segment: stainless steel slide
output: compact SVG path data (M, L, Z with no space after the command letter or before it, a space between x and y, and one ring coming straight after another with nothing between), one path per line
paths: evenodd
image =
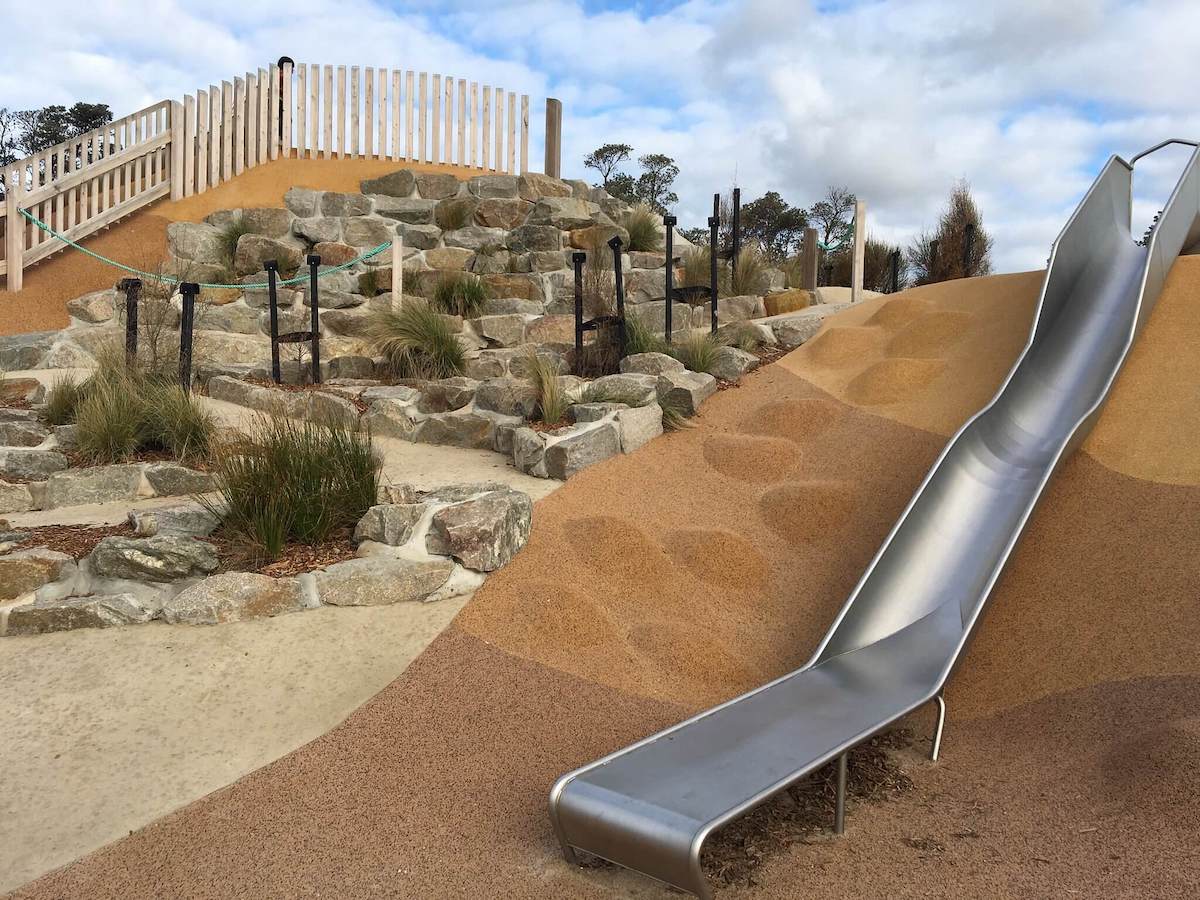
M1137 333L1151 311L1176 255L1200 239L1200 150L1194 150L1147 246L1137 245L1130 231L1132 163L1111 157L1055 242L1028 343L995 398L952 438L876 555L809 663L799 670L559 778L550 795L550 815L567 859L575 862L578 848L704 897L711 895L699 863L702 845L710 833L828 762L839 760L838 831L844 808L845 752L932 699L938 703L937 751L945 709L940 695L975 629L988 598L1053 473L1091 429Z

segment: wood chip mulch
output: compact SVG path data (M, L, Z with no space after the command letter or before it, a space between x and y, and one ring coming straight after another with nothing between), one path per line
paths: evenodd
M216 548L219 563L217 573L232 571L259 573L272 577L288 577L304 573L339 562L357 558L357 549L351 538L351 532L347 528L331 540L319 545L295 544L286 544L277 560L265 560L258 556L242 541L223 536L219 532L205 539Z
M769 857L796 843L809 843L813 837L832 828L836 797L836 763L831 763L792 787L778 794L748 814L719 831L705 846L702 861L706 875L719 886L755 886L754 871ZM912 746L913 738L910 729L899 729L879 735L849 752L846 804L883 802L912 789L913 782L897 763L892 752Z
M14 529L29 536L14 545L10 550L20 550L36 548L43 548L68 554L77 560L87 556L103 538L110 536L129 536L133 534L133 529L127 522L118 525L104 526L58 525Z

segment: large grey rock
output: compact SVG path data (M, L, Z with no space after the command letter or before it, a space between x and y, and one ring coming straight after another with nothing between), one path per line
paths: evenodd
M371 196L374 206L375 214L390 219L409 224L428 225L434 222L434 210L438 201L429 200L418 198L401 198L378 195Z
M787 349L792 349L801 345L816 335L827 317L845 308L849 304L823 304L814 306L795 312L767 318L761 322L771 328L779 345Z
M527 323L525 335L525 339L530 343L543 344L547 343L568 345L574 343L575 321L574 315L544 315Z
M42 586L68 576L75 570L76 564L72 557L64 553L43 548L34 548L0 555L0 600L11 600L36 590Z
M716 378L706 373L698 373L685 370L681 372L669 372L658 376L657 391L660 404L673 406L685 415L692 416L697 413L702 402L716 392Z
M472 402L480 385L477 380L462 376L454 377L421 383L418 407L422 413L438 413L461 409Z
M320 284L318 290L318 309L346 309L361 306L367 299L361 294L332 289ZM305 306L310 306L310 293L306 287L302 295L302 301Z
M570 263L566 251L558 250L547 250L543 251L531 251L525 254L530 270L534 272L553 272L567 268Z
M415 178L417 191L422 198L438 200L452 197L459 193L460 183L454 175L423 172L417 174Z
M214 531L219 523L217 516L198 503L191 502L175 505L144 510L132 509L128 515L128 520L137 536L172 535L195 537L206 537Z
M360 304L359 306L330 309L320 314L320 323L334 333L345 336L360 337L366 336L370 330L372 320L371 315L371 310ZM373 370L366 370L365 374L353 376L342 375L337 377L371 377Z
M291 232L292 224L296 216L290 209L278 208L258 207L260 208L242 208L240 215L241 224L251 232L275 238L287 237Z
M0 336L0 369L7 371L30 369L35 368L57 338L60 332L54 331Z
M225 260L221 229L208 224L187 222L170 222L167 227L167 248L170 255L179 259L209 264L223 264Z
M293 187L286 192L284 196L285 206L298 217L311 217L317 215L320 206L321 192L307 188Z
M66 469L68 464L66 457L57 451L22 448L0 448L0 476L4 477L34 480L43 480L54 473Z
M530 274L508 273L510 274L488 274L480 276L480 279L488 289L491 296L499 297L518 298L540 303L544 302L544 295L541 276Z
M237 275L246 275L256 273L264 269L266 262L271 260L278 261L279 269L287 272L298 268L304 260L304 246L293 239L279 239L256 234L244 234L239 238L234 256L234 267Z
M563 246L562 233L559 228L548 224L526 224L511 230L505 241L507 248L514 252L521 253L536 251L561 251Z
M469 196L458 196L438 201L434 211L434 222L445 231L460 228L472 223L480 201L476 197Z
M480 384L475 396L475 402L477 408L526 419L532 416L536 406L536 395L531 384L525 380L508 377L490 378Z
M632 251L627 254L628 263L628 267L638 269L653 269L665 267L665 253L656 252Z
M508 298L490 298L484 301L484 310L486 315L506 315L519 314L523 316L541 316L544 312L543 305L538 302L515 297Z
M469 179L467 183L468 192L481 199L494 198L518 198L518 192L517 177L512 175L481 175Z
M372 210L371 199L361 194L330 192L324 192L321 198L320 211L323 216L350 217L369 215Z
M397 231L403 240L404 246L422 250L428 250L436 247L441 236L441 229L434 225L409 224L402 222L397 226Z
M395 546L402 546L411 538L414 529L426 509L426 504L414 502L388 503L373 506L359 519L354 532L355 542L370 541Z
M770 346L778 345L778 341L771 327L760 322L748 321L732 322L718 327L717 334L718 340L726 341L734 345L745 337L749 337L756 344Z
M334 564L314 574L321 603L336 606L380 606L399 602L423 600L443 585L453 570L454 564L449 560L414 561L387 557L368 557Z
M359 217L346 220L343 229L342 241L347 244L359 249L369 249L392 240L396 235L396 222L390 219L371 217Z
M206 542L179 535L158 535L148 538L106 537L100 541L87 559L91 570L94 574L106 577L144 581L166 582L213 572L219 566L214 548Z
M527 494L505 488L437 510L434 514L426 540L426 550L431 553L451 556L467 568L479 571L494 571L510 561L528 539L532 516L532 503Z
M49 437L49 432L46 428L35 422L23 421L0 421L0 445L14 447L36 447Z
M97 364L94 356L72 341L61 340L55 342L46 355L39 363L37 368L45 369L91 368Z
M511 453L514 467L523 473L543 478L548 477L545 462L545 454L547 443L546 435L527 427L518 427L513 430L511 438Z
M13 608L9 614L6 635L35 635L86 628L100 628L147 623L159 612L159 605L152 599L129 593L104 595L71 596L59 599L49 598Z
M589 399L596 400L607 400L625 403L632 406L642 406L657 399L657 376L638 373L624 373L603 376L592 381L587 392Z
M495 429L497 422L495 418L467 409L429 415L417 424L411 439L421 443L460 447L472 449L489 449L493 446Z
M620 437L617 427L610 421L598 425L594 424L572 427L570 436L558 440L548 445L545 451L545 467L549 477L565 480L587 467L621 453Z
M209 329L242 334L261 334L261 311L243 303L234 302L221 305L203 304L203 323Z
M211 473L192 469L178 463L166 462L148 463L143 470L151 488L157 496L175 496L202 493L215 489L215 479Z
M87 294L68 301L67 306L68 313L73 317L84 322L95 324L111 320L115 313L116 293L115 289L106 289Z
M27 485L23 484L11 484L0 480L0 514L14 512L29 511L33 506L33 497Z
M569 242L573 248L585 250L589 253L597 251L603 255L606 265L611 266L612 262L611 252L606 243L614 237L620 237L623 246L629 242L629 232L623 227L609 223L596 223L570 231Z
M340 355L328 360L330 378L340 378L369 379L375 377L376 371L374 360L370 357L359 355ZM349 314L351 310L341 310L337 311L330 311L329 316L336 313ZM353 332L343 330L338 333L348 334ZM357 322L363 322L360 318Z
M664 353L652 352L647 352L630 355L621 360L620 367L622 373L633 373L656 376L670 371L681 371L686 368L682 362Z
M754 355L734 347L721 347L717 352L715 362L708 373L724 381L737 381L741 376L758 367L760 360Z
M602 402L588 402L573 404L569 409L570 417L574 423L596 422L613 416L617 411L630 408L626 404L615 402Z
M570 230L589 226L593 224L592 214L586 201L574 198L556 197L543 197L536 202L527 221L531 224L550 224L561 230Z
M247 289L243 295L243 300L248 307L264 311L269 309L269 291L265 289ZM277 301L281 314L293 306L300 297L300 292L291 288L277 288Z
M296 579L290 578L276 579L264 575L244 572L229 572L210 576L164 601L160 616L171 624L212 625L273 616L304 609L302 598Z
M468 262L476 256L475 252L467 248L447 246L432 249L425 251L425 262L432 269L441 270L460 271L464 270Z
M410 198L414 191L416 183L414 171L408 169L401 169L377 178L361 180L360 189L363 194L377 194L400 198Z
M343 218L327 216L315 216L309 218L297 219L293 224L293 233L313 244L325 242L336 242L341 241L343 232Z
M497 346L505 348L519 346L525 342L525 330L527 322L533 317L516 313L503 315L486 315L471 321L479 335L487 340L490 346ZM529 301L515 301L532 307L537 306Z
M539 173L530 173L520 175L517 180L517 187L519 196L528 201L535 201L545 197L573 197L573 188L564 181Z
M246 335L216 331L197 330L194 337L197 348L201 348L205 358L213 362L239 364L263 363L270 361L270 343L267 335Z
M51 474L47 480L45 508L52 509L68 506L124 500L133 500L138 497L144 466L139 463L111 465L61 471Z
M663 433L662 409L656 402L644 406L619 410L616 414L616 422L619 433L622 453L630 453L642 446Z
M421 414L417 411L416 403L408 400L383 398L374 400L362 418L363 425L374 435L382 437L392 437L407 440L414 440L417 424Z
M400 400L406 402L415 402L419 400L420 394L419 390L413 387L404 385L381 385L366 388L360 396L363 401L369 403L382 399Z
M487 244L502 244L508 235L503 229L486 227L477 225L469 225L460 229L444 232L443 237L446 246L477 250Z
M474 211L475 220L478 224L490 227L499 228L507 231L517 227L523 223L531 210L531 204L521 199L498 199L494 198L482 200Z
M653 269L630 269L625 276L625 287L628 300L634 304L644 304L650 301L662 301L665 297L665 268L660 267ZM683 304L687 317L684 321L690 320L690 308ZM657 329L662 330L661 320ZM643 310L639 309L639 315Z

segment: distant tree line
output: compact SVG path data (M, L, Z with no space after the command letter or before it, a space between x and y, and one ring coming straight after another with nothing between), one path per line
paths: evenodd
M990 274L993 240L983 227L981 215L965 180L956 183L935 228L919 233L906 249L866 235L864 262L864 288L883 292L892 289L892 258L899 251L897 271L900 287ZM818 272L818 284L849 286L852 274L854 194L846 187L830 186L823 197L808 208L792 206L775 190L740 206L740 223L743 246L756 246L773 265L785 266L800 253L805 228L816 228L823 250ZM647 154L636 158L640 170L635 176L621 170L632 157L635 148L628 144L612 143L603 145L585 157L584 165L600 174L600 185L610 194L631 204L644 203L663 215L679 200L672 186L680 171L673 159L662 154ZM720 243L728 247L732 231L732 199L727 193L720 200ZM681 233L692 242L703 246L709 239L708 227L681 228ZM969 249L967 234L972 231Z
M0 107L0 166L7 166L18 160L34 155L48 148L85 134L103 126L112 120L111 110L107 104L78 102L68 108L61 105L52 105L36 109L16 110ZM82 164L81 156L90 159L96 148L82 146L76 155L75 166ZM57 157L50 162L53 177L61 161Z

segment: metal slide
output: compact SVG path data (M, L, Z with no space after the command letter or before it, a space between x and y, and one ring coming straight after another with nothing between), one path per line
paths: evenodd
M833 759L839 762L838 832L844 815L845 752L922 705L936 700L939 713L932 756L935 760L946 709L940 695L974 631L987 600L1053 473L1090 431L1138 331L1150 313L1175 257L1200 239L1200 150L1194 150L1147 246L1136 244L1130 228L1133 161L1169 143L1198 144L1169 140L1127 161L1115 156L1109 160L1055 242L1029 340L996 397L957 432L934 465L805 667L559 778L550 795L551 818L567 860L575 861L578 848L706 898L712 895L700 867L700 849L710 833Z

